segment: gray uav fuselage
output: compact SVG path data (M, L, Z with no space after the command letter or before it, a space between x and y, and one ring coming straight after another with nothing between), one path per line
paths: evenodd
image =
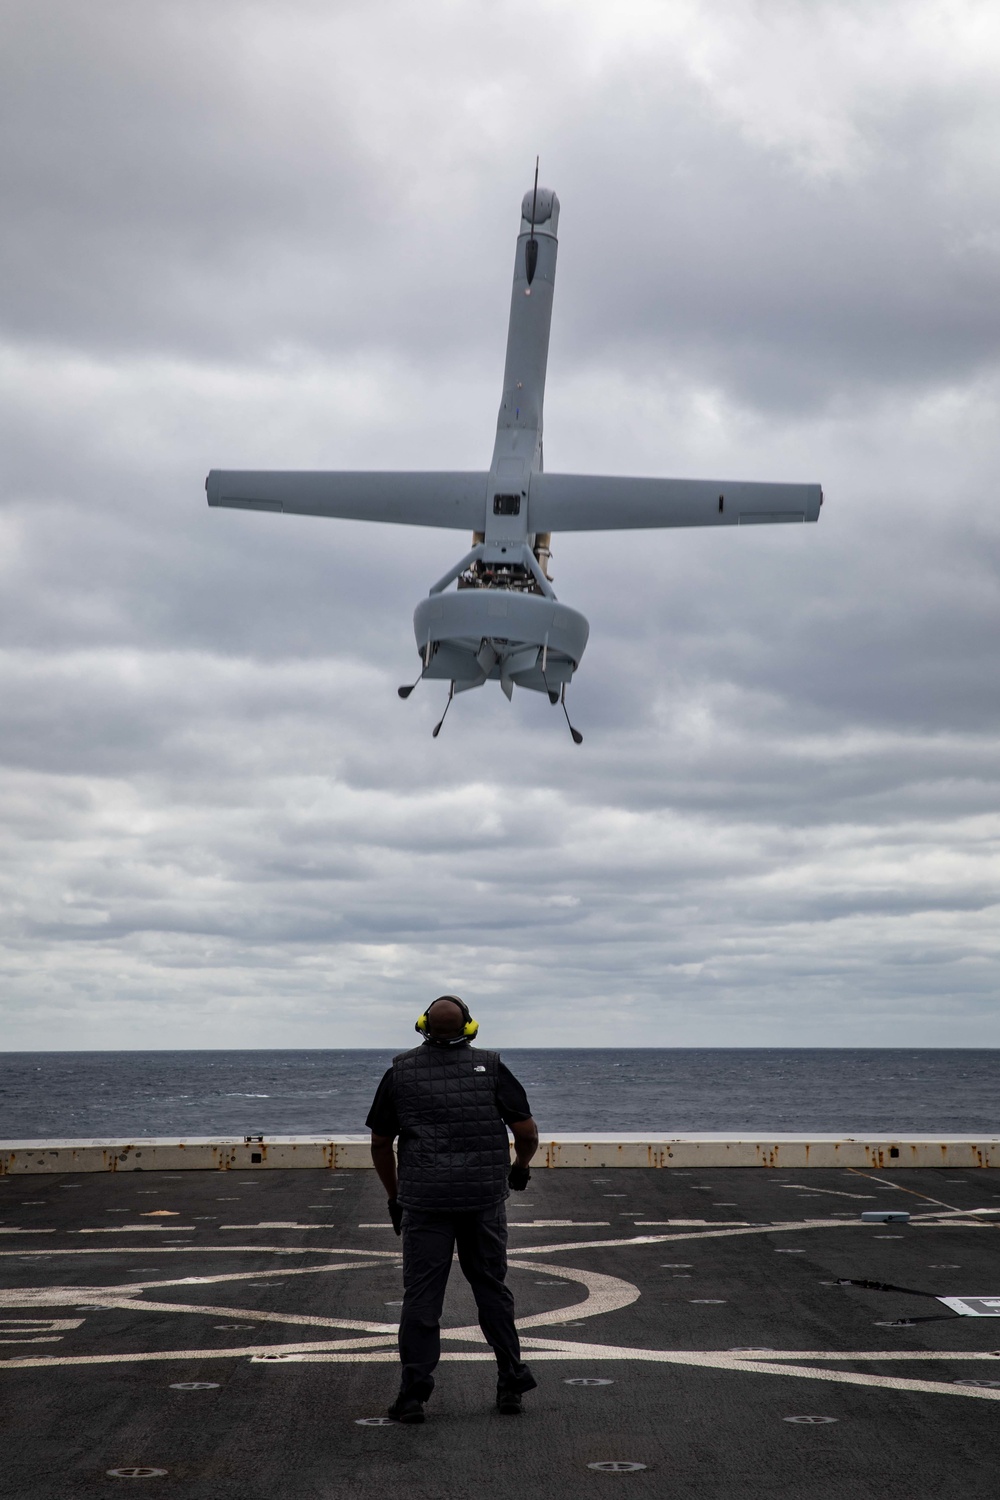
M584 615L557 601L547 570L551 534L556 531L817 521L822 501L820 485L562 475L543 473L542 416L556 264L559 203L553 191L539 188L524 195L515 259L502 398L489 472L210 471L206 483L208 505L472 530L473 548L435 584L413 614L422 678L447 679L452 695L497 678L509 699L515 686L547 692L556 703L580 663L590 630Z

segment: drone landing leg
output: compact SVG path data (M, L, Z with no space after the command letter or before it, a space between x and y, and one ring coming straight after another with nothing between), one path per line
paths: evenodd
M565 695L566 685L564 682L562 689L560 700L573 741L578 745L583 743L583 734L573 726L569 718L568 711L565 704Z
M557 702L561 703L568 727L574 742L579 745L583 742L583 735L570 722L565 703L566 684L563 682L561 694L550 687L543 665L541 674L550 702L554 706Z
M444 712L441 719L432 731L432 737L437 738L442 727L455 692L455 685L453 680L450 685L449 695Z

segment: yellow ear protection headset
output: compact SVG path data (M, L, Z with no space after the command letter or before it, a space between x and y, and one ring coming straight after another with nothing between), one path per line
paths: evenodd
M473 1018L465 1002L455 995L444 995L437 998L417 1020L414 1029L433 1045L444 1046L459 1045L474 1039L478 1033L479 1025ZM429 1013L433 1006L444 999L458 1006L462 1013L464 1025L462 1034L456 1037L444 1039L432 1037L429 1028Z

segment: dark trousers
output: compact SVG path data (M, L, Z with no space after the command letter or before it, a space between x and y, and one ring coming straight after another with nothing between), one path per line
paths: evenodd
M515 1325L513 1295L505 1283L507 1232L505 1204L501 1202L482 1211L457 1213L436 1213L404 1209L402 1225L404 1296L399 1332L402 1389L424 1400L434 1387L433 1372L440 1358L440 1318L454 1251L457 1247L460 1266L474 1293L481 1328L495 1355L500 1379L518 1377L526 1368L520 1360L520 1345Z

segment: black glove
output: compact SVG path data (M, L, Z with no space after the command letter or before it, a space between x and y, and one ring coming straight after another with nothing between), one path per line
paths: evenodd
M515 1162L511 1167L508 1178L508 1184L511 1189L517 1191L524 1191L531 1177L530 1169Z
M403 1211L395 1195L387 1199L387 1207L394 1231L397 1236L401 1236L401 1231Z

